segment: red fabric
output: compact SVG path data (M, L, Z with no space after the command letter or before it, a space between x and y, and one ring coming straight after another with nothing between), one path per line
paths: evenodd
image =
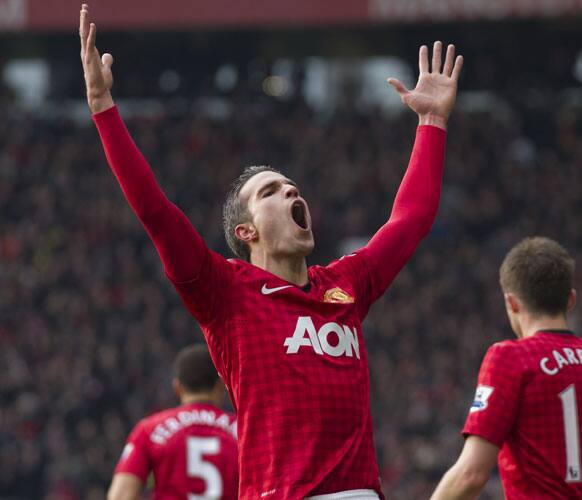
M114 473L129 473L146 482L151 471L154 475L155 483L154 498L158 500L174 498L186 498L190 494L202 495L211 493L210 488L219 488L214 490L224 500L237 500L238 472L236 426L235 417L209 404L189 404L163 411L144 419L137 424L131 433Z
M578 440L571 440L570 446L580 446L580 423L582 419L582 340L571 333L540 332L531 337L497 343L488 350L481 367L478 380L478 391L483 391L483 385L490 394L484 404L482 396L477 396L463 429L464 435L477 435L500 447L498 462L507 500L569 499L582 498L582 481L566 482L567 476L564 402L559 395L574 383L575 392L570 394L577 404L572 407L573 415L577 418ZM559 369L554 352L558 353L560 363L570 355L571 360ZM542 361L547 370L554 374L545 373L541 366Z
M384 292L431 226L438 208L444 156L445 132L435 127L419 127L409 168L398 193L390 219L364 248L325 267L309 267L310 290L306 292L255 266L239 260L227 260L207 248L192 227L159 190L147 165L131 141L115 109L94 116L110 163L132 207L150 234L162 258L166 271L190 311L200 323L217 369L226 383L238 413L239 433L239 457L241 469L239 499L301 499L306 496L355 489L374 489L380 494L379 474L374 451L369 400L369 373L361 324L371 304ZM284 287L271 293L263 293L265 285L269 289Z

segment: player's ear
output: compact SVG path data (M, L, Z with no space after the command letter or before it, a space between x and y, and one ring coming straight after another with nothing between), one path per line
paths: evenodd
M175 393L179 400L180 398L181 400L182 389L181 385L178 379L174 378L172 381L172 385Z
M213 396L214 396L216 400L222 402L226 394L226 388L224 382L219 378L212 389Z
M571 289L568 299L567 307L567 311L569 312L575 307L577 299L577 293L575 289Z
M510 312L515 314L520 312L522 308L521 303L515 294L509 292L504 294L506 309Z
M258 238L258 233L256 227L250 222L247 222L239 224L235 227L235 236L240 240L246 243L250 243Z

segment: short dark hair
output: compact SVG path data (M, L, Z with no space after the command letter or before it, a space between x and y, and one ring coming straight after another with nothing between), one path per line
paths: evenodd
M208 350L207 346L203 344L195 344L181 350L178 354L174 362L174 376L180 383L186 391L193 393L204 392L212 390L215 386L219 378Z
M500 283L504 292L510 292L515 294L522 300L529 311L534 314L542 314L555 315L567 312L569 294L572 288L574 268L574 261L565 248L555 241L545 237L531 237L523 240L512 248L506 256L500 268Z
M239 195L241 190L249 179L258 174L265 171L280 172L272 167L264 165L246 167L242 173L232 182L223 207L223 226L226 240L232 252L239 258L248 262L250 261L250 249L247 244L236 237L235 232L236 225L246 222L250 219L250 215L247 209L247 205L241 201Z

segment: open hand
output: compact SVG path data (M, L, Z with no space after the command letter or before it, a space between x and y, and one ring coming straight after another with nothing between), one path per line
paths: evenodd
M95 45L97 29L95 23L89 23L89 8L87 4L83 4L80 13L80 21L79 32L81 44L81 59L83 67L87 93L87 100L92 113L94 114L106 110L114 105L110 92L113 82L111 67L113 63L113 57L107 53L101 57Z
M421 124L430 124L446 128L446 124L454 106L456 98L458 81L463 63L463 57L458 55L455 59L455 45L448 45L444 65L442 67L442 42L436 41L433 48L432 67L429 72L428 49L426 45L421 46L419 54L419 63L420 75L416 86L413 90L409 90L397 79L389 77L388 81L399 94L403 102L419 115Z

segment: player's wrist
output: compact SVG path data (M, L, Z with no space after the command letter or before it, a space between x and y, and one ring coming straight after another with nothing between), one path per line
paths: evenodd
M439 115L432 114L428 113L419 115L419 125L429 125L437 127L446 130L447 126L448 119Z
M93 115L107 110L115 105L111 95L108 90L105 95L93 96L88 92L87 99L90 110Z

